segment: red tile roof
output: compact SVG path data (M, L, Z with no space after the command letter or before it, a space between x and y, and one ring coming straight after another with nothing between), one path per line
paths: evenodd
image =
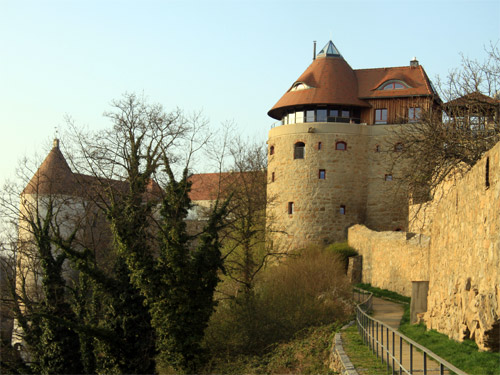
M377 98L385 98L407 96L430 96L434 94L431 84L422 66L413 67L407 66L402 67L398 67L371 69L363 69L355 70L359 89L358 94L361 99ZM394 90L377 90L383 83L391 80L399 80L404 82L410 86L410 88Z
M300 77L295 81L305 83L312 88L294 91L288 90L267 114L270 116L279 120L282 116L285 108L299 105L316 104L334 104L365 107L369 105L358 98L358 82L355 73L345 60L341 57L317 57Z
M295 83L301 82L307 84L310 88L292 91L288 90L267 114L272 117L279 120L291 107L312 105L340 105L360 107L370 107L366 99L418 96L432 96L436 95L422 65L412 66L353 70L341 56L331 57L317 57ZM405 89L389 90L377 90L383 83L392 80L401 80L411 87Z

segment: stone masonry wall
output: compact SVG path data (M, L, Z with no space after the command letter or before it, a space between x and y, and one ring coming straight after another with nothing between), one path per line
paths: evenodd
M500 341L499 332L500 326L500 142L484 156L465 176L450 187L447 194L433 202L433 216L430 228L431 238L428 307L424 319L428 327L444 333L457 340L468 338L474 339L480 348L499 349ZM486 186L486 169L487 159L489 166L488 177L490 186Z
M423 318L428 328L437 330L456 340L473 339L481 349L500 350L500 144L493 148L468 172L460 178L454 178L444 183L434 201L426 203L424 208L411 207L411 212L417 212L416 218L420 221L410 226L431 236L397 232L375 232L359 225L349 228L349 244L357 249L363 257L363 281L382 288L386 288L408 296L411 294L411 281L429 280L428 309Z
M403 232L388 231L384 232L375 232L362 225L356 225L349 228L348 239L349 245L355 248L363 258L362 282L371 284L376 287L392 290L406 296L411 296L412 286L411 281L426 281L429 277L428 269L429 263L429 237L424 235L414 235Z

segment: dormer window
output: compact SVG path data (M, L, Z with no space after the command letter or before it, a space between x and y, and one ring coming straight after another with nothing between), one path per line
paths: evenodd
M384 83L377 89L380 90L391 90L406 89L410 87L405 83L402 81L396 80L392 80Z
M289 91L297 91L306 89L311 88L308 85L302 82L296 82Z

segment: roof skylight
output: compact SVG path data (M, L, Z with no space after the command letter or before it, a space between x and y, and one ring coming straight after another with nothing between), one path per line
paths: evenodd
M328 57L341 57L341 55L331 40L323 47L323 49L318 53L317 57L325 56Z

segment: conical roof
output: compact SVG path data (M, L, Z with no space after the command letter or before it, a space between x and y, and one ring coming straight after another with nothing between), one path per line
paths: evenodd
M59 140L55 139L53 147L32 178L23 191L24 194L70 194L74 193L75 185L75 177L59 148Z
M320 52L317 57L301 76L297 80L268 113L269 116L279 120L282 118L286 111L294 107L310 105L340 105L366 107L370 106L366 102L358 98L358 84L356 76L353 70L340 54L333 42L329 41ZM299 89L295 89L299 84L303 84Z

